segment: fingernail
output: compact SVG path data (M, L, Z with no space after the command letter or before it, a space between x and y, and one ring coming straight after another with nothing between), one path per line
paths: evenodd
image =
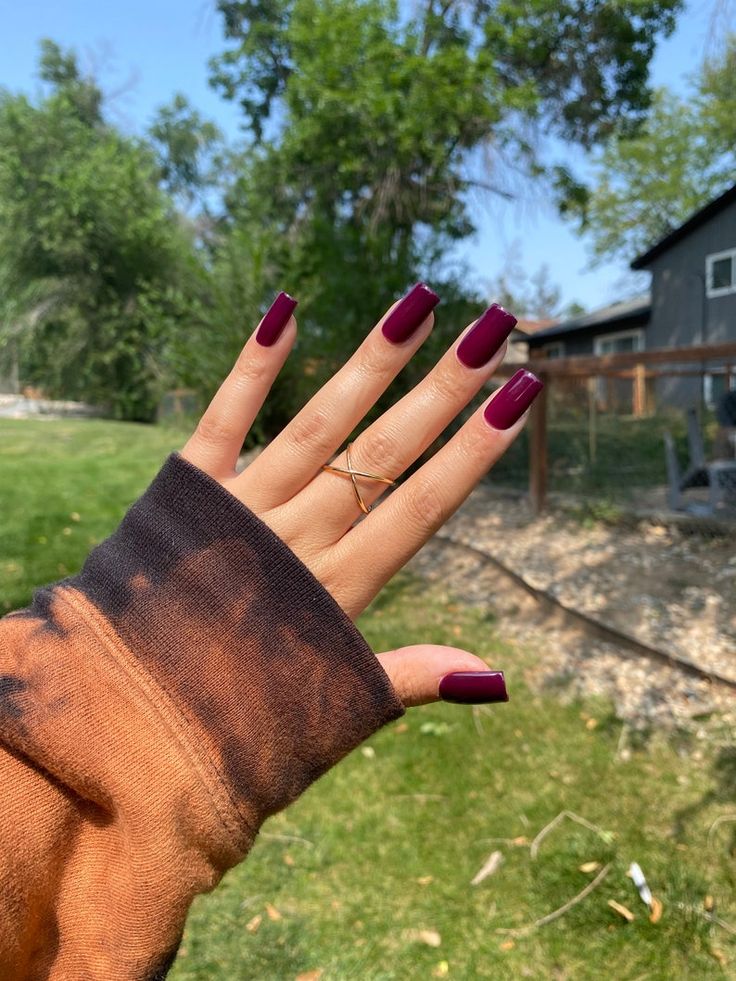
M487 423L497 430L506 430L515 423L524 413L544 386L541 380L531 372L521 368L505 384L487 406L484 412L484 417Z
M487 309L465 335L457 348L457 356L463 365L470 368L480 368L496 353L516 325L517 320L502 307L494 303Z
M509 700L503 672L497 671L485 672L453 672L442 677L439 684L439 697L445 701L466 704L475 704L505 702Z
M280 292L275 299L263 318L256 334L256 341L263 346L271 346L277 341L299 302L284 292Z
M402 299L383 324L382 331L386 338L393 343L400 343L408 339L411 335L423 322L434 308L440 301L440 297L435 293L424 283L417 283Z

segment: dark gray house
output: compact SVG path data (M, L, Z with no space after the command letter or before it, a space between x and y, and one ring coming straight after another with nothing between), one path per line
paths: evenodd
M631 269L651 271L651 294L609 306L536 333L528 339L530 354L557 357L688 347L736 341L736 189L736 184L693 215L631 263ZM711 404L722 392L728 380L736 388L736 377L720 369L705 376L702 390L699 378L657 379L657 399L682 405L695 404L703 398Z

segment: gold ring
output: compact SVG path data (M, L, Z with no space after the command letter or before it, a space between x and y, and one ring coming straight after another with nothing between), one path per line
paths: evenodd
M323 465L321 469L327 472L350 475L357 503L364 514L369 514L373 508L365 503L360 493L357 483L357 477L361 477L377 481L392 486L396 486L396 481L390 478L353 469L351 462L350 451L352 444L348 444L345 452L347 467L343 468L330 465Z

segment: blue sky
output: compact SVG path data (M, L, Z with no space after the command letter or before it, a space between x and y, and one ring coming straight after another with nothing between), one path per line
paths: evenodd
M175 91L183 91L200 111L216 120L225 133L236 135L239 113L207 86L207 60L223 48L220 19L211 0L129 0L125 3L102 3L98 0L37 0L31 3L5 3L0 46L0 86L34 93L38 85L35 75L39 38L46 36L76 49L84 67L93 69L112 98L111 111L116 121L129 130L140 130L150 118L156 106L167 101ZM548 204L528 194L518 204L489 199L475 204L480 231L473 241L463 246L458 257L468 261L475 284L482 287L500 273L510 252L531 272L546 262L553 281L561 286L565 302L576 299L590 309L629 294L637 287L624 264L608 264L591 271L586 243L558 218ZM653 81L683 91L687 75L696 69L712 42L712 31L723 28L723 18L714 24L713 15L718 0L691 0L675 34L661 45L653 64ZM721 4L721 10L730 11L729 23L736 28L732 7Z

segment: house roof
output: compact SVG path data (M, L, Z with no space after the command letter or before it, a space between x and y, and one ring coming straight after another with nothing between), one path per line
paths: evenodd
M520 318L515 326L514 331L525 336L517 338L522 341L526 336L535 334L552 326L556 325L559 321L554 318L549 318L536 320L534 319Z
M649 293L632 299L608 305L592 312L568 320L549 328L537 332L529 337L529 343L535 345L576 332L588 330L598 327L614 327L625 321L636 318L641 318L649 313L651 306L651 299Z
M646 252L634 259L631 264L631 268L635 270L644 269L655 259L708 220L736 201L736 184L689 217L684 223L670 232Z

